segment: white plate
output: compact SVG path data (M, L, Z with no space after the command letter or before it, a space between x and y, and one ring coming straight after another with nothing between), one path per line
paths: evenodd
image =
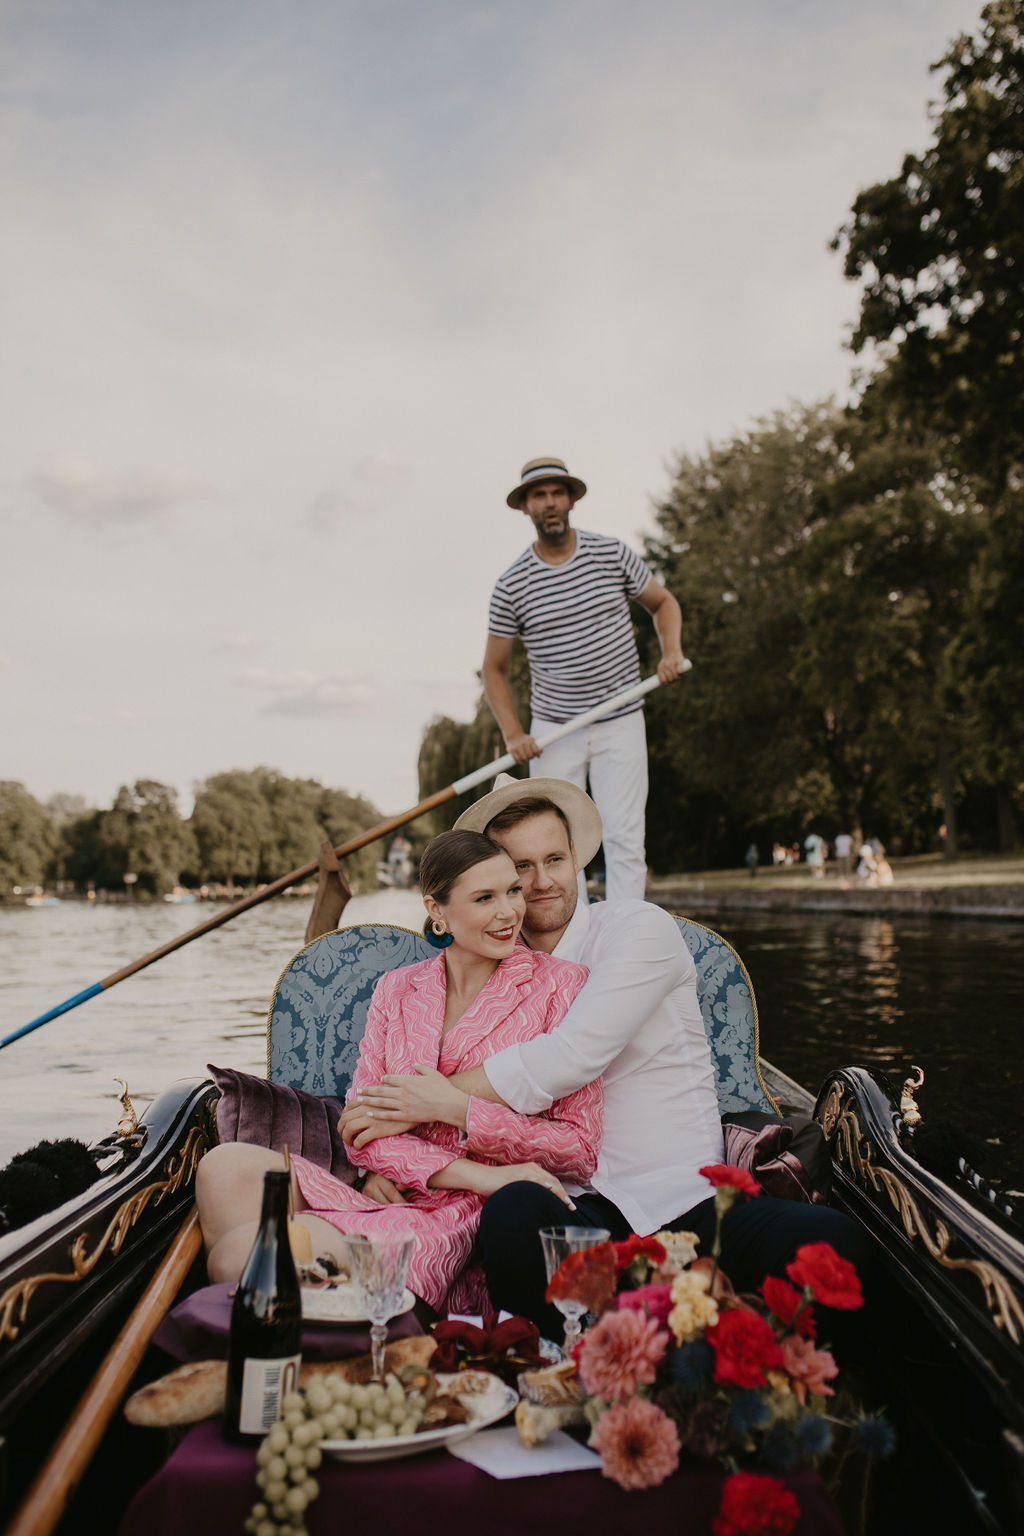
M471 1371L466 1373L438 1374L438 1382L461 1400L470 1412L467 1423L447 1426L410 1435L378 1440L325 1440L320 1443L320 1450L336 1459L357 1462L368 1462L406 1457L443 1446L467 1437L496 1422L513 1409L519 1395L493 1374L481 1371ZM468 1377L481 1382L486 1378L486 1389L469 1393L455 1390L461 1381L468 1386Z
M330 1288L302 1287L301 1292L302 1317L305 1322L346 1325L369 1323L368 1318L358 1302L356 1288L350 1285L342 1284ZM406 1288L399 1308L392 1316L397 1317L406 1314L415 1304L415 1298L412 1292Z

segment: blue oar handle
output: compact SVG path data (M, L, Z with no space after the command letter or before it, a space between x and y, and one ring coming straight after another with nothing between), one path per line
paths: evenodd
M0 1040L0 1049L96 995L103 990L103 982L98 982L78 993L44 1013Z

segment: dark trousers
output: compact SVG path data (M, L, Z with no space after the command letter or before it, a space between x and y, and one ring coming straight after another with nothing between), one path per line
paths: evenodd
M576 1196L576 1212L570 1212L552 1192L535 1183L517 1182L505 1186L485 1201L476 1245L494 1306L533 1320L546 1338L561 1339L565 1319L544 1298L547 1281L538 1233L542 1227L573 1225L607 1228L613 1240L622 1240L632 1230L615 1205L597 1193ZM723 1220L721 1265L737 1292L754 1292L767 1275L785 1276L785 1267L804 1243L827 1242L856 1267L867 1295L872 1286L870 1243L857 1223L835 1208L763 1196L738 1200ZM849 1359L865 1329L867 1307L853 1314L818 1308L820 1343L834 1345L838 1355ZM665 1226L669 1230L696 1232L702 1256L711 1254L715 1224L713 1196Z
M569 1211L559 1198L539 1184L523 1181L508 1184L485 1200L477 1237L477 1254L483 1264L488 1290L495 1307L534 1321L544 1337L561 1342L565 1320L556 1308L544 1301L547 1279L539 1233L542 1228L556 1226L577 1226L607 1229L614 1241L624 1240L632 1230L616 1206L597 1193L575 1196L576 1211Z

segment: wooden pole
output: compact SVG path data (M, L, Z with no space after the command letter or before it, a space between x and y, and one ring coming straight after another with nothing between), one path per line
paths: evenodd
M194 1206L152 1279L29 1490L4 1536L49 1536L66 1511L80 1481L115 1411L119 1406L145 1350L199 1252L202 1238Z
M208 932L228 922L241 913L273 897L317 872L318 862L313 860L221 910L217 914L97 982L0 1039L1 1049ZM436 792L408 810L391 817L336 848L335 853L340 859L385 836L449 800L515 766L515 758L508 753ZM654 675L556 728L537 743L543 748L627 704L636 701L659 686L659 678ZM683 671L689 671L692 665L688 659L683 662Z

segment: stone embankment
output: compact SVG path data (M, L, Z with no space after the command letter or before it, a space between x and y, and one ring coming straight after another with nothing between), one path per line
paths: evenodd
M1014 919L1024 921L1024 859L1006 857L948 862L938 859L893 860L894 884L874 889L853 878L841 881L833 872L817 880L802 868L768 868L752 879L746 871L711 871L700 874L653 877L649 883L646 898L669 909L693 914L726 910L813 912L834 912L860 916L884 913L915 913L932 916Z

